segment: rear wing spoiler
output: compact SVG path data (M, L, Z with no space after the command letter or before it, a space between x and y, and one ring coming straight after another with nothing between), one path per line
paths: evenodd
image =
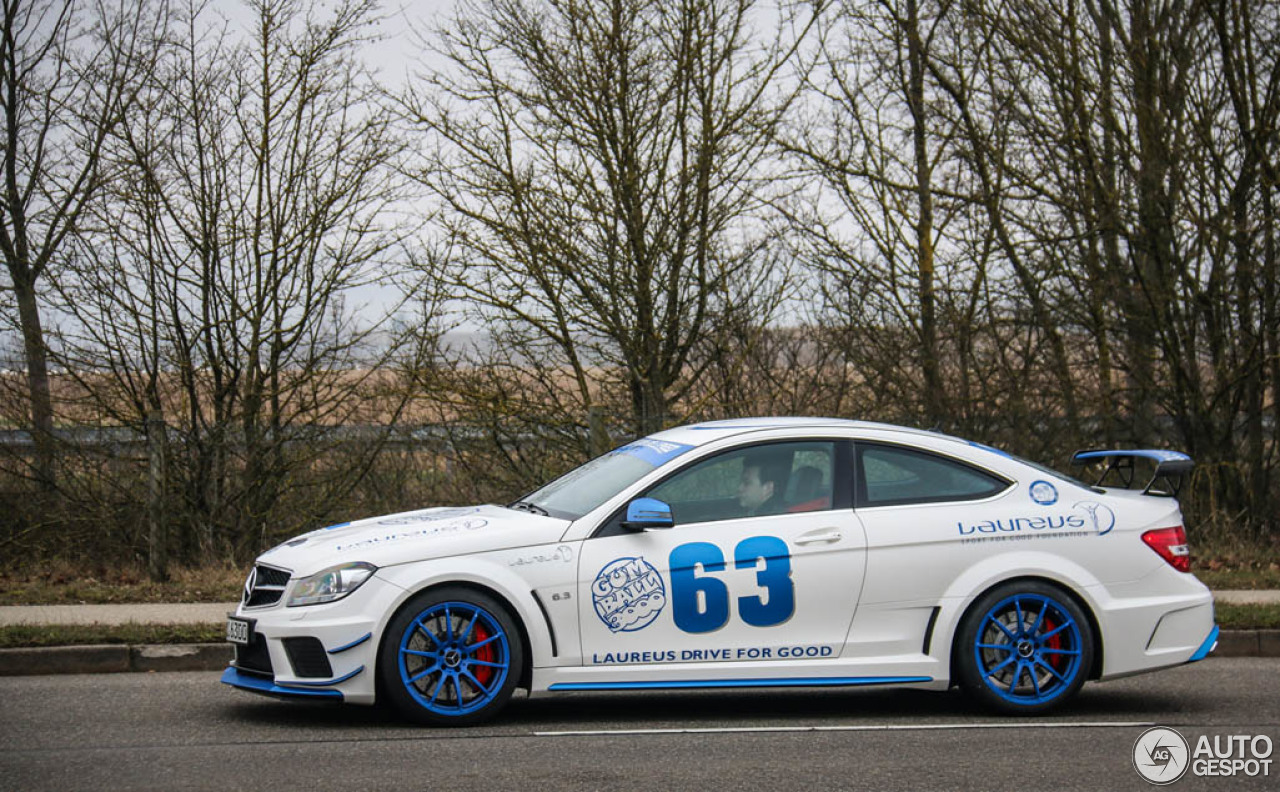
M1136 450L1083 450L1073 455L1071 462L1074 466L1103 465L1094 485L1106 487L1110 478L1110 486L1120 486L1126 489L1136 489L1134 482L1139 470L1143 472L1146 483L1142 488L1143 494L1176 497L1194 465L1192 458L1181 452L1156 449L1140 449Z

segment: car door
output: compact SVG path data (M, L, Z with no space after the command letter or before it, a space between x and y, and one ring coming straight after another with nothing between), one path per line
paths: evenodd
M932 641L932 631L945 590L964 571L989 554L989 547L964 541L966 526L1005 515L995 506L1010 489L1010 481L970 463L926 449L888 443L859 441L856 445L857 513L866 531L868 562L860 606L846 647L850 657L902 656L939 650Z
M854 515L846 471L852 460L849 443L826 440L759 444L728 451L694 462L641 494L670 504L676 525L670 529L626 530L619 513L583 544L580 556L578 601L584 663L594 665L793 660L839 656L855 608L864 573L865 541L861 525Z

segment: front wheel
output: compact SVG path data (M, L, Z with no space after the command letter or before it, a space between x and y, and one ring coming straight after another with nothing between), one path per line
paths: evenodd
M1039 714L1055 707L1074 696L1082 686L1093 664L1094 640L1085 614L1073 599L1055 587L1032 581L1001 585L981 597L962 623L955 650L958 675L963 688L987 707L1009 714Z
M378 657L382 688L394 706L409 719L428 724L471 725L491 718L505 705L514 690L522 665L522 646L516 626L504 607L489 596L466 588L444 588L425 592L412 600L391 620Z

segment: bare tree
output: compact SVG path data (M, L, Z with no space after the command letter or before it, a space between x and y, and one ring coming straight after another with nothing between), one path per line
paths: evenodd
M762 322L768 315L773 293L761 293L752 270L765 261L771 239L754 225L766 212L768 134L791 98L782 75L819 9L800 8L768 37L756 26L778 24L750 0L589 0L477 0L460 4L451 26L438 33L438 48L449 64L404 97L404 110L422 129L433 156L420 178L447 208L442 221L459 287L475 307L474 319L496 326L526 367L538 367L558 381L554 399L581 417L615 386L624 392L630 432L644 434L663 427L715 356L703 354L733 314L746 311Z
M253 0L253 29L242 41L199 6L192 7L161 68L126 115L107 151L131 177L110 185L110 200L83 230L76 268L61 290L76 320L66 331L62 357L92 403L92 413L140 427L148 411L165 408L180 443L171 455L183 516L202 550L247 556L277 536L320 518L358 482L408 403L410 391L392 369L401 362L417 366L426 347L414 347L388 323L404 297L393 290L362 298L380 302L356 307L361 288L390 282L414 231L401 207L410 196L396 166L404 145L357 55L375 20L373 2L350 0L322 15L298 0Z
M959 74L946 60L934 63L935 77L950 97L992 227L1000 232L1005 256L1018 272L1014 250L1035 251L1030 277L1017 284L1023 295L1046 294L1063 328L1063 341L1086 334L1093 346L1065 343L1058 383L1091 365L1098 374L1093 398L1102 437L1126 442L1177 444L1200 459L1205 500L1267 522L1273 496L1275 443L1265 439L1267 351L1274 344L1274 213L1269 205L1275 182L1277 67L1275 57L1280 18L1269 3L1155 3L1144 0L967 4L966 28L987 45L985 61ZM1123 372L1123 383L1112 382L1112 371Z
M1218 130L1218 117L1237 134L1220 139L1210 133L1203 144L1214 153L1209 161L1230 168L1227 202L1231 223L1222 230L1229 235L1234 256L1235 298L1238 313L1239 343L1230 346L1238 350L1245 436L1244 455L1250 469L1249 500L1253 510L1265 512L1276 508L1268 490L1280 449L1280 422L1275 401L1280 397L1280 290L1280 252L1277 248L1275 193L1280 183L1280 13L1271 5L1250 0L1225 0L1209 5L1226 100L1220 114L1209 115L1203 128ZM1272 423L1271 452L1266 449L1264 402L1270 376Z
M153 67L160 32L166 27L167 8L164 2L47 0L5 0L0 6L0 109L3 113L3 188L0 192L0 248L15 297L25 358L27 392L35 450L34 478L47 490L56 484L53 441L54 411L50 390L47 349L40 304L41 283L66 253L66 240L106 179L101 161L104 146Z
M852 0L838 5L823 33L819 67L810 72L806 106L811 110L783 128L777 140L785 157L794 164L796 177L810 186L810 210L792 217L801 255L821 276L828 319L843 329L838 342L850 364L861 373L861 387L887 411L881 417L933 426L964 427L969 405L982 397L974 389L987 380L973 372L979 366L976 337L991 250L989 237L967 238L968 187L960 180L961 152L956 144L959 123L937 109L945 97L930 68L952 45L959 14L953 2Z

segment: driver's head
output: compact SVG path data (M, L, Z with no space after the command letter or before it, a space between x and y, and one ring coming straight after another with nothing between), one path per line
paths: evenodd
M785 485L786 469L779 461L763 456L747 458L744 462L738 492L738 503L749 514L753 514L772 498L783 490Z

